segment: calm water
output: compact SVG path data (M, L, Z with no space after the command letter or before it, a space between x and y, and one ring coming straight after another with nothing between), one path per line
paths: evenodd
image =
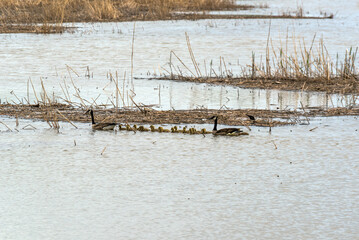
M28 79L31 78L38 95L42 92L40 81L41 77L48 94L64 98L65 82L73 101L81 101L72 95L76 92L69 78L72 78L82 97L92 103L95 98L99 104L111 104L115 90L115 84L109 80L109 73L119 76L119 87L126 105L132 104L127 95L131 94L136 102L155 105L162 109L186 109L201 106L212 108L220 108L224 105L231 108L268 108L267 99L251 101L251 91L245 91L237 88L230 91L229 96L223 96L221 87L203 87L192 84L175 83L168 81L149 81L145 79L135 79L132 85L131 78L131 46L134 22L122 23L70 24L80 28L74 33L47 35L25 34L0 34L0 47L0 97L2 101L18 101L12 92L20 99L27 97L27 91L32 102L35 98L31 85L27 86ZM142 78L165 73L164 67L168 70L170 52L173 51L194 71L187 49L185 33L189 35L195 56L203 74L209 71L209 62L213 60L213 67L219 74L219 58L224 57L227 66L235 75L241 73L243 67L251 63L252 52L255 52L257 60L264 57L270 21L273 48L285 47L287 34L289 38L288 49L293 52L293 41L299 46L299 41L303 41L309 46L315 34L318 41L322 38L329 53L335 62L337 52L341 60L347 48L357 46L359 39L359 7L357 1L333 1L329 4L304 2L302 7L314 15L320 15L320 10L325 11L333 10L336 14L334 19L314 20L285 20L281 19L265 20L216 20L137 22L135 30L134 59L134 67L133 76ZM255 10L271 13L297 9L297 4L293 6L292 1L267 1L270 8ZM324 96L311 93L310 97L320 99L310 103L312 107L324 107ZM288 93L284 100L293 108L300 107L297 98ZM265 91L261 95L278 96L276 91ZM235 101L238 91L245 100ZM177 61L173 60L173 65L186 69ZM91 79L84 77L89 66ZM331 96L334 102L343 96ZM279 101L271 101L276 107L280 107ZM164 98L159 100L159 88L161 88L160 96ZM70 66L78 75L66 67ZM202 97L210 93L211 97ZM305 97L299 100L305 102ZM206 61L207 68L203 67ZM131 91L135 91L136 97ZM316 43L314 49L318 48Z
M34 122L21 119L18 131L8 132L4 126L0 126L0 191L1 239L169 239L275 239L356 239L359 233L359 179L359 142L358 119L351 117L314 119L309 126L294 126L274 128L270 136L267 128L253 128L248 137L221 137L158 133L92 132L89 124L77 124L77 130L67 123L61 123L60 133L50 130L45 122ZM15 119L1 118L10 128L15 129ZM29 123L36 130L22 130Z
M17 128L14 119L0 116L0 239L357 239L359 235L359 144L358 119L354 117L316 118L308 125L289 126L274 128L270 135L267 128L252 128L250 135L237 138L174 134L111 132L92 132L90 124L76 123L78 130L67 123L61 123L60 134L50 129L46 122L22 120ZM58 35L0 34L0 102L18 102L29 95L32 102L36 98L27 79L32 78L38 98L42 95L40 77L43 82L48 95L60 102L66 90L71 101L80 102L71 80L87 103L107 104L110 108L114 101L115 84L109 80L109 73L119 76L119 87L124 97L119 102L120 107L131 105L128 95L132 95L137 103L154 105L157 109L234 108L281 109L297 109L302 106L327 108L357 104L357 97L292 91L258 90L154 80L149 81L146 77L160 74L169 61L169 54L172 49L192 69L192 64L186 47L185 32L189 35L194 53L202 71L211 60L218 72L219 56L224 57L228 67L236 74L249 62L253 50L259 59L265 52L269 20L204 20L200 21L136 22L133 77L141 78L130 81L130 61L133 23L74 24L79 31ZM323 39L329 53L334 57L336 53L343 54L348 47L357 46L359 38L359 5L357 1L302 1L298 4L291 1L246 1L255 4L268 3L270 8L250 10L247 14L278 13L296 10L299 5L310 15L318 15L322 12L335 13L335 19L319 20L271 20L271 36L275 48L285 43L287 33L310 44L314 34ZM85 78L87 65L93 77ZM211 129L212 125L196 126ZM13 130L9 132L5 124Z

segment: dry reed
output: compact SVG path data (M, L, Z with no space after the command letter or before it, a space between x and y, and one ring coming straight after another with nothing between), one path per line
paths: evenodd
M288 89L294 90L312 90L342 93L359 93L359 89L356 83L359 79L358 70L355 64L358 51L358 47L355 48L351 47L346 50L343 59L339 59L338 53L335 60L331 57L322 39L315 45L315 35L309 47L307 47L304 41L298 41L293 38L293 49L291 53L288 49L288 43L290 39L286 39L285 47L275 48L270 38L270 27L269 29L265 58L265 62L256 62L256 53L252 53L251 63L241 68L240 75L234 75L230 69L227 69L227 65L223 57L220 57L218 73L213 67L213 63L211 60L209 66L205 66L205 76L202 75L195 58L186 33L186 39L190 58L192 62L194 71L173 51L170 52L169 70L163 69L169 74L158 79L170 79L186 81L214 83L243 86L251 82L252 85L248 86L273 88L287 84ZM177 66L172 56L179 61ZM184 71L181 67L184 67Z
M214 10L233 9L238 7L233 0L0 0L0 22L15 23L58 23L80 21L102 21L121 20L128 17L140 19L157 19L167 17L174 11L197 11Z

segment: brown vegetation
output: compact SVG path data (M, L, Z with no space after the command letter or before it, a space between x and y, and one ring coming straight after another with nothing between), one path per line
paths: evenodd
M162 19L169 16L172 11L222 10L240 8L241 6L237 6L233 0L198 0L194 1L188 0L0 0L0 21L2 24L17 23L58 23L69 22L104 21L127 20L133 19L140 20ZM251 7L249 6L243 6L245 8Z
M116 109L96 109L96 122L114 122L124 124L130 123L151 124L211 124L214 122L208 119L213 115L217 115L221 117L221 124L237 126L260 126L271 127L291 124L304 123L308 123L308 117L325 116L359 115L359 108L334 108L325 110L323 109L312 109L295 111L265 110L252 109L224 110L212 110L208 109L198 110L180 110L158 111L153 110L147 111ZM69 105L61 104L42 105L40 104L31 105L27 104L0 104L0 115L4 115L29 119L40 119L51 123L61 121L91 122L90 115L85 113L87 109L79 108L75 108ZM255 116L255 120L251 120L247 115Z
M60 32L65 31L63 27L59 27L65 22L124 21L145 20L194 19L222 18L230 19L249 18L308 18L298 14L292 16L284 13L280 16L233 15L213 15L205 13L205 11L218 10L235 10L240 9L244 10L256 7L252 5L237 5L235 0L0 0L0 33L15 32L28 32L47 33ZM324 17L308 17L311 18L331 18L326 16ZM46 27L34 26L34 24L40 24ZM26 24L18 27L17 24ZM261 8L266 6L257 6Z
M269 37L267 43L265 62L257 63L253 52L251 62L241 69L241 74L235 77L225 60L221 56L219 70L215 70L211 61L209 66L204 66L204 69L200 69L191 47L188 36L186 35L189 53L192 63L192 67L187 65L173 52L170 53L170 61L167 69L163 68L166 74L155 79L184 81L237 86L248 88L256 88L290 90L313 91L320 91L329 93L352 94L359 94L359 79L358 70L355 64L358 48L352 48L347 49L344 55L344 59L340 60L337 53L335 61L328 52L322 40L314 47L315 36L309 48L304 43L293 40L294 49L292 54L288 50L288 38L285 47L275 48L272 46L271 52L269 45Z
M213 123L213 121L207 119L215 115L221 115L221 124L249 126L247 125L266 126L274 126L292 124L296 123L289 119L293 113L287 112L261 110L180 110L158 111L154 110L146 111L118 109L95 109L97 123L105 120L106 122L127 123L158 124L196 124ZM69 105L61 104L41 105L37 104L33 105L18 104L20 105L10 104L0 104L0 115L14 116L29 119L39 119L49 121L53 121L56 115L56 120L84 122L91 122L90 115L85 113L87 109L79 108L75 108ZM252 121L245 115L248 114L256 116L256 121ZM287 120L273 120L273 118L280 118L281 116Z
M335 78L328 80L324 81L320 78L305 78L301 79L295 78L277 78L273 77L269 78L261 77L257 77L252 79L243 77L237 78L219 78L215 77L207 78L195 78L177 76L171 80L188 82L205 83L210 84L221 85L225 85L236 86L244 88L270 89L287 90L311 91L341 94L359 94L359 82L357 78ZM160 78L155 78L157 79L168 80L167 76Z

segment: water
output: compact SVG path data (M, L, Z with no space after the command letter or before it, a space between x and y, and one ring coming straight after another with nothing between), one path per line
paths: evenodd
M240 138L158 133L91 132L89 124L77 123L77 130L67 123L61 123L60 133L50 130L45 122L21 120L17 131L9 132L2 125L0 135L0 184L1 194L0 200L2 224L0 235L1 239L108 239L115 238L138 239L192 239L205 238L218 239L269 238L300 239L317 238L321 239L356 238L359 229L358 182L359 137L357 119L352 117L314 119L309 126L291 126L274 128L270 135L267 128L253 128L249 135ZM1 118L10 128L15 129L15 119ZM22 130L28 124L35 126L36 130Z
M299 46L300 39L309 47L315 34L317 41L322 38L328 51L335 63L337 52L342 60L346 49L357 46L359 33L357 24L359 5L354 1L349 1L344 4L338 1L332 1L329 6L319 3L303 2L303 8L312 9L313 14L317 14L320 8L327 12L327 7L338 12L333 19L322 19L318 20L298 19L291 20L285 19L258 19L176 21L137 22L135 32L133 76L146 79L135 79L132 85L131 78L131 57L132 37L134 22L85 24L79 23L69 25L79 27L74 33L47 35L25 34L0 34L0 83L2 87L0 93L2 101L19 101L9 92L13 91L20 98L27 97L28 90L31 100L35 99L31 85L27 86L30 77L39 96L41 89L40 78L42 78L46 89L50 95L54 94L60 102L63 97L64 80L70 89L70 96L75 92L70 79L70 73L76 87L80 88L82 97L91 102L99 96L99 104L110 104L116 88L114 84L110 84L109 73L119 76L119 85L125 100L125 105L134 105L126 96L135 92L134 101L146 104L159 104L158 91L152 91L160 85L164 86L161 96L170 95L176 99L186 96L182 104L172 105L168 99L162 100L159 109L187 109L202 106L219 109L227 99L218 97L222 87L213 88L216 97L208 99L199 97L207 93L207 88L199 88L194 84L176 84L166 81L148 81L146 77L165 73L164 67L169 72L168 64L171 50L175 52L194 73L194 68L189 56L185 36L186 32L190 38L191 44L202 74L209 71L208 65L212 59L214 68L219 74L219 57L224 57L228 69L236 75L241 74L242 68L251 63L252 52L255 52L258 61L265 56L268 32L270 21L271 29L270 34L274 49L285 47L287 35L289 36L288 49L293 51L293 37ZM257 10L267 13L287 8L296 10L297 5L293 6L291 1L268 1L270 8ZM252 103L238 104L231 98L230 108L241 108L252 107ZM172 62L186 73L185 67L173 57ZM311 107L322 107L323 97L320 101L312 104ZM92 78L85 78L87 67L89 67ZM267 108L266 104L262 102L257 108ZM244 94L244 98L250 98L250 90ZM287 104L299 107L298 102L291 102ZM199 89L195 96L190 88ZM81 101L72 96L72 101ZM237 95L236 88L231 95ZM67 66L71 67L79 76L72 71ZM269 91L270 96L277 93ZM125 84L122 83L126 72Z
M79 129L60 121L60 133L50 129L46 122L20 119L18 128L15 119L0 116L0 239L356 239L359 234L359 185L358 119L354 117L315 118L310 120L310 125L275 127L270 135L267 128L252 127L249 137L223 137L175 134L114 132L93 132L89 123L75 123ZM71 101L80 102L71 80L89 105L95 101L111 107L116 86L109 79L109 73L119 76L119 88L124 95L119 106L132 105L127 95L134 86L136 103L153 104L156 109L232 108L279 109L298 109L302 106L328 108L356 104L356 97L307 92L248 89L145 79L163 71L172 49L192 69L185 39L185 31L189 35L194 53L203 72L204 59L207 64L213 59L214 66L218 66L219 56L223 56L234 73L240 73L240 67L249 63L253 50L258 57L265 52L269 20L220 20L137 22L134 52L134 78L133 87L130 79L131 47L133 23L73 24L81 28L77 32L58 35L0 34L0 101L17 102L29 96L32 103L35 99L29 78L33 81L38 97L42 94L40 77L49 96L61 101L60 97L66 99L63 89L67 87ZM271 20L271 36L275 47L285 42L287 32L310 43L315 33L323 38L329 53L333 56L358 43L358 1L304 1L294 4L290 1L271 0L251 3L268 3L270 8L247 11L247 14L277 13L296 10L299 5L310 14L317 15L322 11L335 13L334 19L318 20ZM87 65L93 77L85 78ZM211 129L212 125L195 126ZM9 131L5 124L14 131Z

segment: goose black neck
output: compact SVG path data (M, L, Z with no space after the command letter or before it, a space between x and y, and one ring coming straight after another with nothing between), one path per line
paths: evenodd
M214 126L213 131L217 131L217 117L215 117L214 124Z
M90 112L92 121L92 124L95 124L94 115L93 116L93 111L91 108Z

